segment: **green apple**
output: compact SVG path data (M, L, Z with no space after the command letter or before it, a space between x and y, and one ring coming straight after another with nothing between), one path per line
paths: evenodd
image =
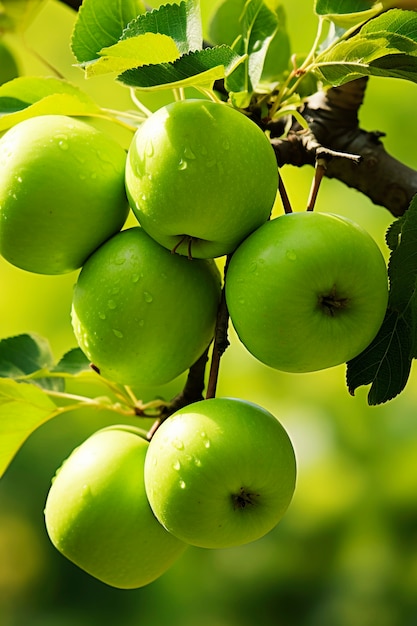
M100 244L122 228L129 210L124 185L125 151L112 137L80 120L60 115L45 115L25 120L9 130L0 140L0 254L12 264L27 271L44 274L59 274L77 270Z
M185 257L172 254L157 243L141 227L133 227L117 234L104 244L89 258L81 271L73 293L72 319L75 335L81 348L105 378L127 385L161 385L170 381L190 367L202 354L212 341L221 289L220 274L213 260L189 260Z
M112 426L96 432L74 450L58 471L52 482L45 505L45 519L47 531L53 544L64 556L91 575L109 585L119 588L136 588L149 584L164 573L185 550L186 545L166 531L155 518L147 500L144 484L144 463L148 445L133 426Z
M192 545L209 548L222 548L244 544L260 538L276 526L288 508L294 492L296 476L296 462L293 447L287 432L273 415L255 404L232 398L215 398L194 403L178 411L163 422L151 440L145 460L145 487L151 507L161 524L175 536Z
M357 355L373 340L384 318L388 296L388 285L386 264L378 245L362 227L343 217L315 212L301 212L281 216L263 225L242 244L233 256L229 265L226 282L226 299L231 319L241 341L258 360L276 369L291 372L309 372L334 366L345 362Z
M255 123L230 106L202 99L174 102L160 109L145 121L136 133L130 146L126 166L126 189L132 209L142 227L157 241L168 249L195 258L219 257L231 252L251 232L268 219L277 193L278 173L275 155L267 137Z

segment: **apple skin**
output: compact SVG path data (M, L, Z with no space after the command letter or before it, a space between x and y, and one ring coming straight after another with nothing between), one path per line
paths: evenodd
M157 243L139 227L133 227L117 234L103 245L89 258L81 271L73 292L72 321L75 335L81 348L105 378L126 385L158 386L167 383L189 368L202 354L212 340L221 290L220 274L213 260L191 260L179 255L174 255Z
M186 545L168 533L158 522L152 512L145 493L143 471L148 442L141 438L134 427L122 426L112 426L96 432L75 449L57 472L52 482L45 505L45 521L48 534L55 547L68 559L94 577L111 586L126 589L138 588L150 583L163 574L185 550Z
M230 253L251 232L268 219L277 193L278 173L275 155L267 137L254 122L229 106L201 99L175 102L161 108L145 121L135 134L129 149L126 166L126 187L131 207L142 227L157 241L168 249L195 258L214 258Z
M13 265L31 272L43 274L61 274L78 269L98 246L120 229L126 220L129 209L124 186L124 175L126 152L112 137L80 120L61 115L44 115L25 120L9 130L0 140L0 254Z
M388 299L388 282L385 261L377 244L366 231L349 219L335 215L312 212L301 212L281 216L265 224L248 238L234 254L229 265L226 282L226 299L231 319L241 341L259 361L276 369L291 372L310 372L342 364L357 355L373 340L384 318Z
M261 407L245 401L231 398L215 398L197 402L178 411L163 422L151 439L145 462L145 487L151 507L162 525L181 540L192 545L207 548L224 548L252 542L269 532L282 518L293 496L296 478L296 462L293 447L286 431L274 416Z

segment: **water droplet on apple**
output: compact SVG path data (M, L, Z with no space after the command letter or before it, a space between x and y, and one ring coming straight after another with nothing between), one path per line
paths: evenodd
M257 262L255 261L251 263L248 268L248 271L252 273L256 271L258 267Z
M183 152L185 159L195 160L196 158L196 156L192 150L190 146L186 146Z
M291 261L295 261L297 259L297 255L295 251L293 250L288 250L286 253L286 258Z
M123 265L125 263L126 259L124 256L119 256L115 258L114 262L118 265Z
M145 322L144 321L142 318L138 323L140 327L143 327Z
M108 303L108 308L112 310L116 309L117 305L115 301L113 299L109 299L107 305Z
M200 459L198 458L194 458L194 465L197 467L201 467L202 465L202 463Z
M112 330L114 334L117 338L121 339L123 338L123 334L120 330L114 329L112 329Z
M153 301L153 296L148 292L144 292L144 296L145 302L150 303Z
M182 479L179 483L179 485L181 489L185 489L186 488L186 484Z
M188 165L187 161L183 159L182 158L179 162L178 166L178 170L182 171L186 169L187 169Z
M67 140L66 142L66 138L64 139L60 139L58 143L59 148L64 151L68 150L69 146Z
M139 274L135 273L134 273L131 278L133 283L137 283L138 282L140 278Z
M173 469L177 471L179 471L181 468L181 463L177 460L176 460L173 465Z
M182 450L184 449L184 445L183 441L177 438L176 438L171 441L172 446L176 448L178 450Z
M103 320L107 319L106 318L106 314L103 312L99 312L99 318Z
M84 484L82 488L82 492L81 495L83 500L89 500L93 497L92 496L91 490L88 484Z

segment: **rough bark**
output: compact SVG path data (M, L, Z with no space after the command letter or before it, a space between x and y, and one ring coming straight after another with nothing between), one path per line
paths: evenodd
M270 125L271 139L279 165L290 164L299 167L306 164L314 165L319 157L326 159L326 177L335 178L365 194L376 204L385 207L395 216L402 215L417 192L417 171L407 166L387 153L381 140L383 132L367 132L359 127L358 112L362 103L368 79L362 78L339 87L318 92L309 98L301 112L309 126L308 132L301 128L298 123L294 123L289 133L284 139L280 138L282 130L281 126ZM354 159L355 154L360 159Z

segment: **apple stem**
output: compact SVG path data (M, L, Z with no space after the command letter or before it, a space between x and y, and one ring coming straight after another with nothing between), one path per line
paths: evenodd
M284 184L282 178L281 174L279 177L278 188L281 199L285 213L288 214L293 212L291 204Z
M225 285L227 269L232 255L228 255L226 261L224 272L224 283L217 315L214 341L211 360L209 377L206 395L206 399L213 398L216 396L217 383L218 379L221 358L229 345L228 334L228 330L229 314L225 296Z
M190 368L188 374L183 390L168 402L163 408L161 413L152 425L147 434L147 439L150 441L152 437L162 422L176 411L185 406L204 399L203 393L205 385L205 373L209 349L208 347L201 356Z
M327 168L325 159L319 158L316 163L315 172L307 205L307 211L313 211L315 206L319 190Z

